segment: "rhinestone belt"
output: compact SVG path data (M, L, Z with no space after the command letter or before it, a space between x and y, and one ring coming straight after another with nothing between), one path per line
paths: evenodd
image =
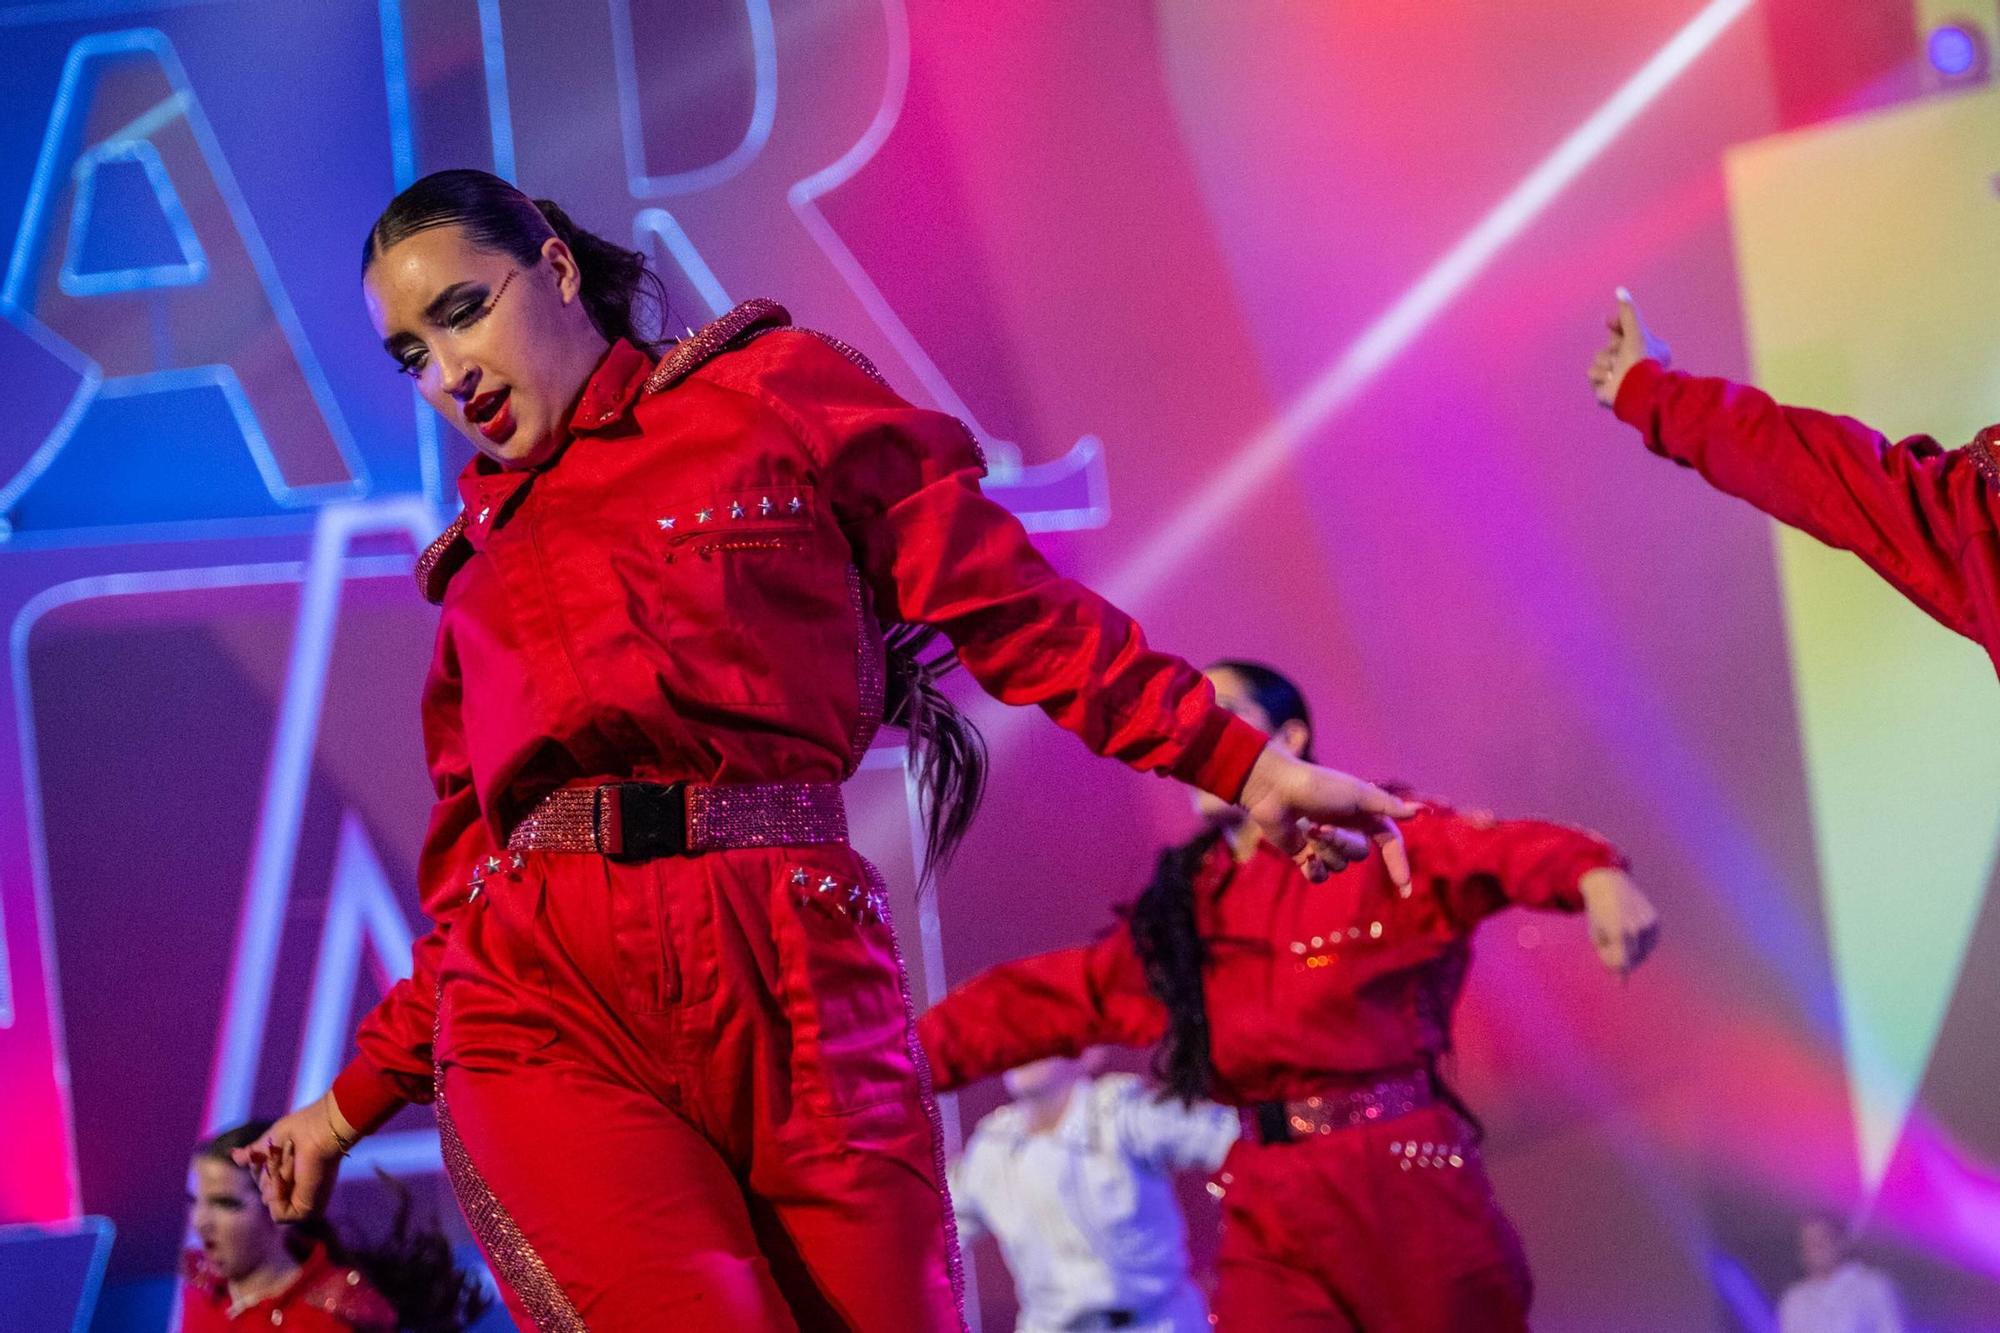
M1283 1102L1264 1102L1238 1110L1246 1136L1264 1144L1280 1143L1386 1121L1435 1104L1439 1100L1428 1072L1419 1070L1364 1086Z
M593 787L559 789L543 799L511 830L506 847L518 851L535 850L594 853L618 859L639 860L737 848L793 846L846 842L849 834L841 788L835 783L799 783L744 785L617 783Z

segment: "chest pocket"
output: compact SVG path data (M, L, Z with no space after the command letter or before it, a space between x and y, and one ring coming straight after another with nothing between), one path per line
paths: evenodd
M663 636L681 670L674 693L694 700L731 705L777 706L785 701L788 681L795 685L827 646L817 642L828 623L829 597L844 588L844 562L821 550L813 488L808 485L698 493L669 508L656 522L658 572L665 590Z

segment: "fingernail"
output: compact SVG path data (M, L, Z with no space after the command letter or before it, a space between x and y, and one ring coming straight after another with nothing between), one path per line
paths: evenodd
M1621 285L1615 289L1615 295L1617 300L1627 303L1631 302L1632 298L1628 289Z

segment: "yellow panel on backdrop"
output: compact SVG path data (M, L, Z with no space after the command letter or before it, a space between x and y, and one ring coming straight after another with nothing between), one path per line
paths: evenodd
M1961 966L1968 935L1991 876L2000 820L2000 692L1984 654L1908 605L1854 558L1782 529L1777 546L1833 964L1838 984L1863 1180L1879 1184L1921 1081ZM2000 119L2000 90L1981 89L1760 141L1730 153L1727 173L1747 331L1757 382L1782 400L1850 413L1891 434L1925 430L1954 445L2000 416Z

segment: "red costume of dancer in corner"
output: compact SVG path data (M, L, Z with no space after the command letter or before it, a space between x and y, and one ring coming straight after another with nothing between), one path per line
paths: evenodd
M1265 842L1240 866L1225 841L1214 844L1193 875L1195 927L1206 952L1202 978L1216 1100L1244 1108L1245 1132L1219 1175L1225 1216L1213 1313L1225 1333L1300 1329L1464 1333L1524 1329L1531 1285L1517 1239L1493 1198L1469 1127L1434 1068L1451 1043L1451 1019L1470 958L1470 936L1481 919L1511 904L1580 912L1579 878L1592 869L1624 865L1619 853L1595 836L1549 823L1476 819L1433 807L1404 824L1414 886L1399 894L1377 855L1315 887ZM997 966L957 989L920 1019L919 1031L940 1091L1050 1055L1072 1055L1093 1044L1151 1045L1166 1035L1169 1014L1152 989L1129 927L1121 926L1095 944Z
M509 472L477 459L459 480L465 515L420 561L419 577L444 609L422 713L437 801L418 872L433 930L416 945L415 966L361 1026L358 1056L333 1086L339 1109L365 1131L406 1102L433 1098L453 1185L520 1323L536 1329L940 1329L960 1326L948 1200L900 968L870 868L846 845L835 785L854 772L882 716L884 622L942 626L977 681L1006 702L1039 705L1096 751L1235 798L1264 745L1265 736L1216 707L1208 683L1182 660L1148 650L1135 623L1043 562L1012 515L981 494L982 458L960 422L901 401L843 346L786 328L782 309L756 301L681 343L660 366L627 343L614 343L580 396L566 446L549 465ZM552 811L549 795L632 781L721 785L688 790L689 836L719 850L640 861L543 849L565 819L604 828L589 804ZM696 799L751 788L777 794L748 812Z
M226 1285L203 1261L199 1252L186 1257L181 1333L250 1333L282 1327L288 1333L396 1333L400 1323L392 1306L357 1269L333 1264L323 1246L315 1246L302 1262L299 1272L278 1292L240 1308L234 1307Z
M1641 431L1650 449L1698 472L1718 488L1836 548L1853 552L1942 625L1980 643L2000 667L2000 458L1994 453L2000 427L1987 427L1968 447L1947 451L1927 435L1894 442L1852 418L1781 405L1755 387L1668 370L1655 360L1644 360L1627 371L1615 401L1616 415Z

